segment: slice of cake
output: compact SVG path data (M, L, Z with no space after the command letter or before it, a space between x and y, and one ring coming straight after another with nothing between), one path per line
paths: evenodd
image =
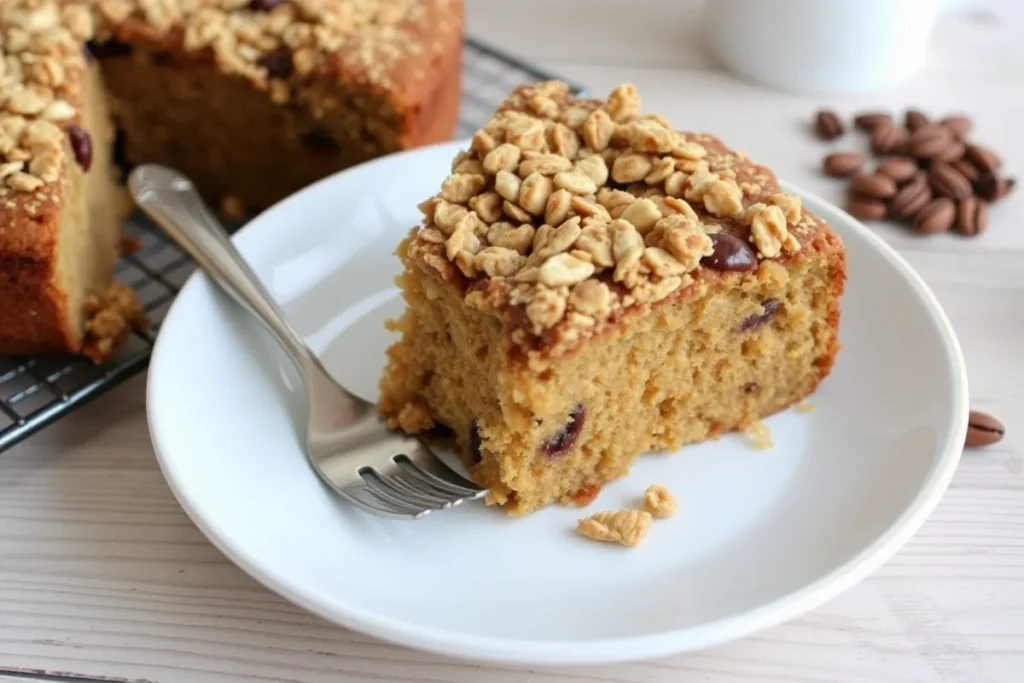
M99 68L87 64L81 48L91 22L89 13L77 6L29 0L10 0L0 3L0 226L0 355L48 351L84 352L99 361L114 351L113 316L129 326L142 320L133 298L111 284L115 262L119 256L121 227L130 204L118 183L111 160L114 131L104 96ZM123 340L126 327L122 324L114 336ZM107 304L113 297L121 303L115 308ZM89 319L102 313L102 321Z
M382 380L380 408L393 424L409 432L454 432L472 477L489 491L489 501L519 515L554 501L584 505L646 450L671 450L749 425L806 397L830 371L838 349L839 300L846 280L845 251L839 238L821 219L802 208L800 198L782 192L774 175L709 135L676 132L660 115L642 115L636 89L625 84L603 101L574 99L564 84L551 82L518 89L456 159L438 194L421 205L426 218L397 249L405 269L398 281L408 308L394 326L402 338L388 350L389 362Z

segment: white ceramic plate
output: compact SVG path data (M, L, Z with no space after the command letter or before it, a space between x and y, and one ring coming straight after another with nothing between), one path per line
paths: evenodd
M223 552L264 585L328 620L396 643L466 658L524 664L608 662L664 655L727 641L795 617L834 597L886 561L918 529L940 498L955 469L966 430L967 390L963 359L950 324L926 286L898 255L847 214L805 193L805 203L835 225L848 247L850 280L842 309L842 351L834 371L814 397L812 413L785 412L768 420L776 448L759 452L734 435L673 454L643 456L626 479L608 486L588 512L631 505L651 482L666 485L682 502L677 517L656 523L637 550L587 541L573 531L581 511L555 506L517 520L476 504L410 522L380 520L340 503L322 486L300 452L301 396L287 362L269 339L203 276L192 277L172 307L153 355L148 386L149 422L162 470L185 511ZM382 323L402 310L392 279L398 269L393 247L419 216L415 204L435 191L459 145L449 144L386 158L324 180L265 212L238 235L236 242L336 377L358 394L373 400L389 337Z

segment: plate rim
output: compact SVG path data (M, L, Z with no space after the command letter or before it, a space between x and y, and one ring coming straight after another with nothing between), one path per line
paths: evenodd
M841 216L844 223L899 272L938 327L947 356L953 361L955 418L947 430L944 447L908 506L869 545L848 561L797 590L745 612L693 626L637 636L560 641L499 638L423 626L378 615L374 612L342 603L332 596L313 590L299 590L246 556L246 551L225 538L197 510L172 475L168 455L161 446L162 417L154 408L159 369L173 353L165 348L163 331L176 321L203 280L212 290L216 287L199 270L190 275L167 312L155 344L147 374L146 399L147 425L159 468L177 502L200 531L224 555L257 582L292 603L329 622L396 644L463 660L519 666L592 665L644 660L698 650L736 640L787 622L833 600L885 564L922 527L947 490L960 459L968 421L968 381L965 362L955 330L931 289L902 255L870 229L835 204L782 179L782 188L810 203L831 208ZM338 172L309 185L261 212L231 238L241 248L268 218L286 212L316 188L337 182L345 175L362 169L448 148L454 151L470 144L467 138L387 155Z

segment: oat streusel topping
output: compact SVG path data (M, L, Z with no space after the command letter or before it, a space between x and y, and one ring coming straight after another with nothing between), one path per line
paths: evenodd
M654 303L692 285L702 259L713 253L712 235L731 224L745 230L761 259L774 259L799 251L801 245L794 232L803 219L800 198L782 193L770 173L725 148L711 136L677 132L658 114L641 114L639 96L632 84L619 86L604 101L575 99L564 82L548 82L519 88L499 109L490 122L473 136L470 149L457 157L438 195L420 205L426 219L410 243L409 255L449 279L466 280L466 304L485 310L521 309L525 316L524 330L536 338L555 333L563 347L596 330L627 308Z
M646 535L652 522L652 516L649 512L635 509L621 509L619 510L598 512L586 518L578 520L577 531L582 535L593 540L603 542L616 543L629 547L634 547L640 544Z

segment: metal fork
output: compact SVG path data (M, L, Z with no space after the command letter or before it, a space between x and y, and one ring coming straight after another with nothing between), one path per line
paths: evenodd
M344 499L371 513L392 518L415 519L483 496L487 492L448 467L419 440L388 429L374 405L347 392L328 373L297 332L286 321L282 311L228 238L227 233L203 202L191 181L175 170L157 165L144 165L132 170L127 183L135 201L214 281L263 324L281 345L302 376L308 393L308 419L306 429L306 456L319 477Z

